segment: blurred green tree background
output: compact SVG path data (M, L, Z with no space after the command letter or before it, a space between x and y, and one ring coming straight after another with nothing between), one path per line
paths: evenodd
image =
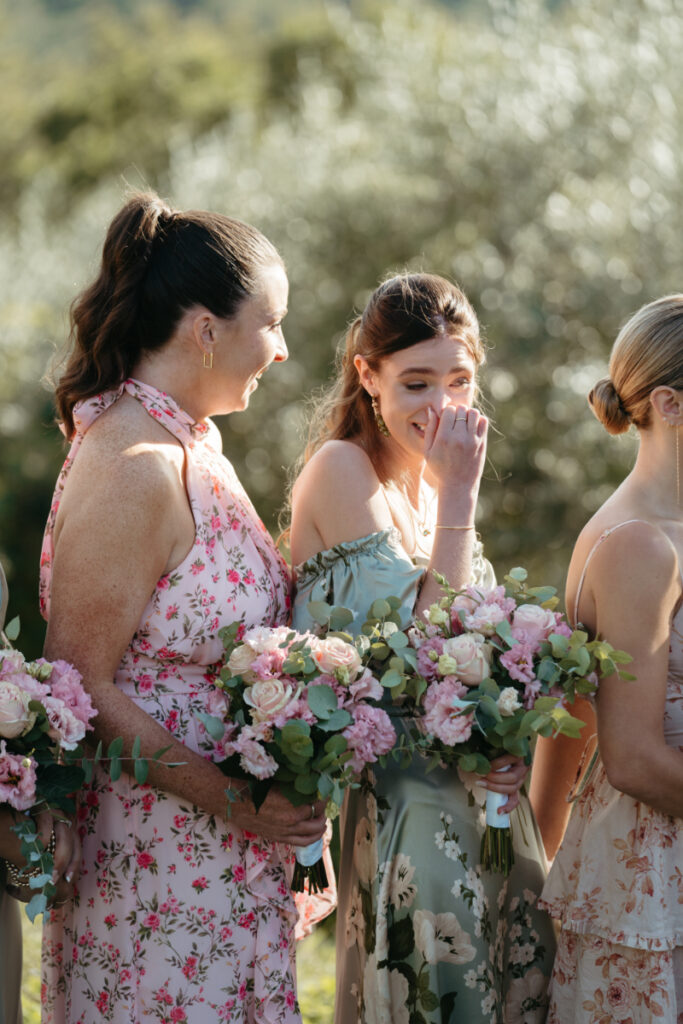
M604 373L609 347L620 325L640 303L681 288L683 257L683 21L680 0L593 0L492 0L456 3L392 0L230 0L136 0L0 0L0 549L27 653L39 654L43 634L36 599L40 539L63 449L43 375L68 334L68 305L94 272L105 228L129 186L153 186L178 207L210 207L254 222L272 238L285 257L293 284L286 333L292 357L266 377L247 412L223 422L226 451L272 530L285 498L287 472L300 452L306 420L305 397L330 377L336 341L355 310L387 271L406 268L430 269L456 279L474 301L491 346L483 386L496 426L481 500L480 529L497 570L524 563L538 579L561 587L573 538L633 459L633 438L609 439L584 404L590 383Z

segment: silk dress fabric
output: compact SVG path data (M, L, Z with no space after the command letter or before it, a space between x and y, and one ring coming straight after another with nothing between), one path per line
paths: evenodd
M0 870L0 1024L21 1024L22 1019L20 999L22 964L22 941L20 908L17 902L7 894L4 888L4 870ZM0 564L0 629L4 628L5 617L8 600L8 589L3 569Z
M342 810L337 944L336 1024L456 1024L480 1020L493 1024L541 1024L546 1014L546 991L554 950L552 921L535 906L545 877L545 860L538 832L526 797L512 816L516 863L508 880L480 868L484 791L453 769L438 768L427 775L426 761L418 756L407 770L391 762L374 770L375 796L351 791ZM402 547L399 531L391 528L322 552L296 568L297 586L292 622L299 631L314 627L306 606L315 599L350 608L356 617L349 629L359 632L373 599L392 595L401 599L401 618L406 625L412 616L424 568L415 565ZM493 572L477 544L472 582L494 586Z
M43 932L43 1024L94 1024L244 1022L299 1024L294 971L294 934L297 912L290 888L293 859L291 847L265 840L151 785L138 785L125 773L114 783L100 770L81 801L82 869L75 901L52 912ZM177 739L209 759L225 757L222 747L210 739L195 713L224 714L225 698L211 685L224 657L218 630L239 619L246 627L279 625L289 620L289 574L228 461L221 455L219 430L210 422L195 422L168 395L131 378L117 389L82 403L76 410L76 435L57 484L42 551L41 606L46 619L49 615L54 522L64 484L88 427L125 394L133 398L184 447L186 488L197 531L193 547L179 566L159 579L116 674L114 685Z
M542 895L542 904L562 925L551 986L550 1024L602 1024L613 1020L637 1024L681 1024L683 1020L683 820L666 815L611 787L599 755L573 807L571 818ZM683 604L673 616L663 728L666 744L683 751ZM629 524L623 522L602 533L585 563L612 532ZM576 597L576 622L581 584Z

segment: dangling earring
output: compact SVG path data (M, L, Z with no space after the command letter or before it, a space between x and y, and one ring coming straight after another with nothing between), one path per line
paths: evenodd
M385 437L389 437L390 433L380 411L376 396L372 395L371 398L371 403L377 427L380 433Z
M675 430L675 448L676 470L676 484L677 506L679 508L681 507L680 498L680 444L679 440L680 432L680 425L675 423L670 420L667 420L667 426Z
M212 351L210 352L203 352L203 368L210 370L213 368L213 360L214 356Z

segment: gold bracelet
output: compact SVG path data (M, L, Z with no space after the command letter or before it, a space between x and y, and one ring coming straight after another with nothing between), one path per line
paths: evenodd
M451 526L440 524L435 524L435 528L439 529L454 530L472 530L476 529L474 524L470 525L460 526Z
M17 866L6 860L6 876L10 884L19 888L26 886L32 878L36 878L43 873L43 869L40 864L30 869L27 863L23 868ZM56 849L56 838L53 826L46 852L53 857Z

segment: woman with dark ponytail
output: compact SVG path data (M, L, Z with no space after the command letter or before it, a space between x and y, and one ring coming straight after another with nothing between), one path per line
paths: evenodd
M288 285L283 263L271 243L252 226L214 213L173 211L154 195L134 195L114 219L105 239L99 276L72 306L72 351L56 389L58 414L71 447L58 482L46 530L41 565L41 607L48 624L45 654L76 664L97 708L96 731L106 750L113 737L122 737L126 757L139 736L143 757L165 747L164 764L152 762L145 786L124 773L115 783L98 773L81 804L83 868L74 902L52 913L44 935L43 1024L240 1021L299 1022L292 957L295 909L289 885L293 844L310 844L324 832L323 804L297 809L273 789L257 814L241 783L232 784L239 798L228 806L226 790L231 784L211 761L222 752L204 731L196 712L224 713L223 698L211 684L221 660L220 628L240 619L246 627L287 622L290 584L287 570L221 449L220 434L209 417L243 410L269 365L288 357L281 324L286 312Z
M543 892L542 904L562 925L550 992L549 1024L590 1024L597 1021L628 1021L632 1024L679 1024L683 1018L683 510L681 489L683 409L683 294L656 300L637 311L620 331L612 350L608 376L595 384L588 397L592 410L610 434L621 434L633 426L639 435L639 450L633 470L584 527L577 541L568 573L566 604L575 622L633 656L631 682L613 675L601 680L595 700L598 750L582 780L567 828ZM567 805L557 780L574 777L581 744L565 740L559 745L540 739L534 764L532 794L550 856L554 854L567 820ZM557 762L560 750L565 750L565 765Z

